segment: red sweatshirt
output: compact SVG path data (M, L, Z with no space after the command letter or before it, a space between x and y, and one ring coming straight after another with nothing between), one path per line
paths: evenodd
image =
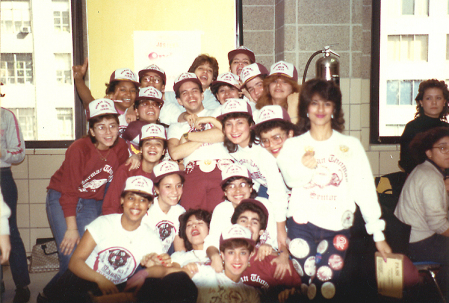
M119 138L117 144L108 150L104 151L98 151L88 136L77 140L67 149L65 159L61 166L51 178L50 183L47 189L52 189L61 193L60 203L64 213L64 217L76 216L76 208L79 198L101 200L103 200L105 187L104 185L112 180L114 171L123 163L128 159L127 145L123 139ZM100 158L100 152L103 159L106 158L106 162Z
M257 249L255 253L250 260L250 264L243 273L241 277L241 281L245 284L254 287L267 289L274 286L283 285L289 287L296 287L301 285L301 279L299 275L294 268L291 260L288 260L292 271L291 277L288 271L285 275L282 280L278 280L274 279L274 275L276 268L276 263L270 264L270 262L278 256L272 255L268 256L262 261L256 261L255 259L257 255Z
M120 199L122 193L125 186L126 181L128 177L140 175L151 179L151 173L147 173L142 170L142 164L139 168L129 171L129 166L125 165L121 165L118 169L114 174L113 181L109 187L104 199L102 207L102 211L103 215L106 215L116 213L123 213L123 210L121 206Z

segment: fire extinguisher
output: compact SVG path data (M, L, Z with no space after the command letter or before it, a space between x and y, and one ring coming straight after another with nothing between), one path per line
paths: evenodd
M318 78L329 81L334 81L339 87L339 61L337 57L341 56L329 48L331 46L325 46L324 49L315 52L309 59L306 65L304 72L302 84L304 84L309 66L311 62L315 56L322 53L324 55L316 61L316 78Z

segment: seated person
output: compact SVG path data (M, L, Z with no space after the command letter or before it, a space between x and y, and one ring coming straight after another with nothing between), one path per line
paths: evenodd
M127 179L121 198L121 204L123 208L123 214L113 214L99 217L87 226L86 230L69 263L69 268L51 288L47 289L42 297L47 297L50 302L86 302L89 296L87 292L91 291L96 294L107 294L116 293L123 289L127 280L134 272L143 256L149 253L162 254L162 245L156 234L146 225L140 223L145 215L153 200L153 184L151 180L142 176L135 176Z
M115 213L122 213L123 211L121 207L120 197L126 181L130 177L140 175L151 179L151 174L154 167L163 159L167 149L167 139L165 129L162 125L154 124L149 124L142 127L139 137L139 147L142 157L138 168L130 170L129 166L121 165L114 174L114 177L106 193L102 206L102 211L103 215Z
M260 201L252 199L245 199L236 207L231 220L232 224L238 224L248 228L252 233L252 238L256 243L256 252L250 260L251 265L242 273L241 281L247 285L263 289L265 295L270 302L275 301L279 292L285 289L298 288L301 284L300 271L292 270L298 268L289 258L288 252L273 252L269 246L269 253L264 259L259 259L259 250L265 249L264 244L260 245L260 238L267 227L267 223L269 216L268 211L264 205Z
M434 79L430 79L420 83L418 93L415 99L417 104L416 107L415 119L407 123L400 139L400 157L399 166L403 168L407 174L410 174L413 169L417 164L413 160L411 156L412 152L409 146L410 143L417 134L428 130L432 128L443 126L448 127L447 119L448 111L449 92L445 82Z
M443 264L436 277L447 301L449 297L449 227L448 214L449 206L447 190L444 181L445 169L449 168L449 128L439 127L417 135L410 145L412 153L418 164L408 177L403 187L395 212L399 220L411 226L410 243L409 248L410 256L413 261L432 261Z
M209 233L209 229L211 214L205 210L197 209L190 209L179 217L179 237L183 240L186 251L180 251L176 252L171 255L173 266L182 267L190 263L206 264L210 264L210 261L206 254L204 246L204 240Z

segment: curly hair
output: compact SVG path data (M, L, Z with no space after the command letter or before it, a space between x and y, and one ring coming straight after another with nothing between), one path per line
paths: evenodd
M448 87L444 81L440 81L436 79L430 79L421 82L419 86L418 93L415 99L416 103L417 103L416 108L417 112L415 114L415 118L419 116L423 116L425 114L423 108L420 103L423 99L426 90L430 88L437 88L442 90L443 96L445 100L445 105L442 112L440 114L439 118L442 120L447 121L447 116L449 111L448 107L449 95Z
M195 216L196 219L204 221L207 225L208 229L210 228L211 215L208 211L200 209L190 209L178 217L180 218L179 219L180 224L179 229L179 237L183 239L184 241L185 247L187 252L188 251L193 250L192 244L188 240L186 232L187 222L190 218L190 217Z
M195 71L199 66L204 64L207 63L210 65L213 70L213 81L217 80L219 70L219 66L218 62L215 57L212 57L206 54L202 54L195 58L195 59L188 71L188 72L195 73Z
M267 76L263 81L263 92L256 104L256 108L259 109L267 105L273 105L272 96L271 96L269 87L271 83L275 81L279 78L281 78L287 81L292 87L292 93L296 93L301 91L301 86L296 82L290 78L285 76L279 75L270 75L272 76Z
M429 130L425 132L418 133L410 143L410 150L412 155L412 159L414 160L416 165L423 163L427 158L426 151L427 151L433 148L434 144L444 137L449 137L449 127L437 127Z
M309 117L307 115L309 106L313 98L317 93L323 100L331 101L334 105L333 116L331 122L332 129L341 132L344 130L344 125L345 121L343 117L342 104L342 97L340 89L333 81L327 81L320 79L313 79L306 82L302 87L300 95L300 102L298 110L299 121L298 124L299 130L301 134L310 130L311 125Z
M253 125L254 121L252 115L244 113L230 113L225 116L221 122L223 126L222 130L224 135L224 145L228 150L229 153L233 153L237 151L238 149L238 145L231 142L227 137L225 133L225 124L228 119L233 119L242 117L247 119L249 126ZM258 144L254 130L250 129L250 138L249 147L251 147L254 143Z

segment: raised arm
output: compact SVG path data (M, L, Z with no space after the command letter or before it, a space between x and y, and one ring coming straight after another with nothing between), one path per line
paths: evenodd
M78 65L72 66L72 69L74 78L75 86L79 96L83 103L84 108L87 109L90 102L94 100L94 98L92 95L90 90L85 83L84 78L87 70L88 64L88 58L84 58L86 59L82 65Z

